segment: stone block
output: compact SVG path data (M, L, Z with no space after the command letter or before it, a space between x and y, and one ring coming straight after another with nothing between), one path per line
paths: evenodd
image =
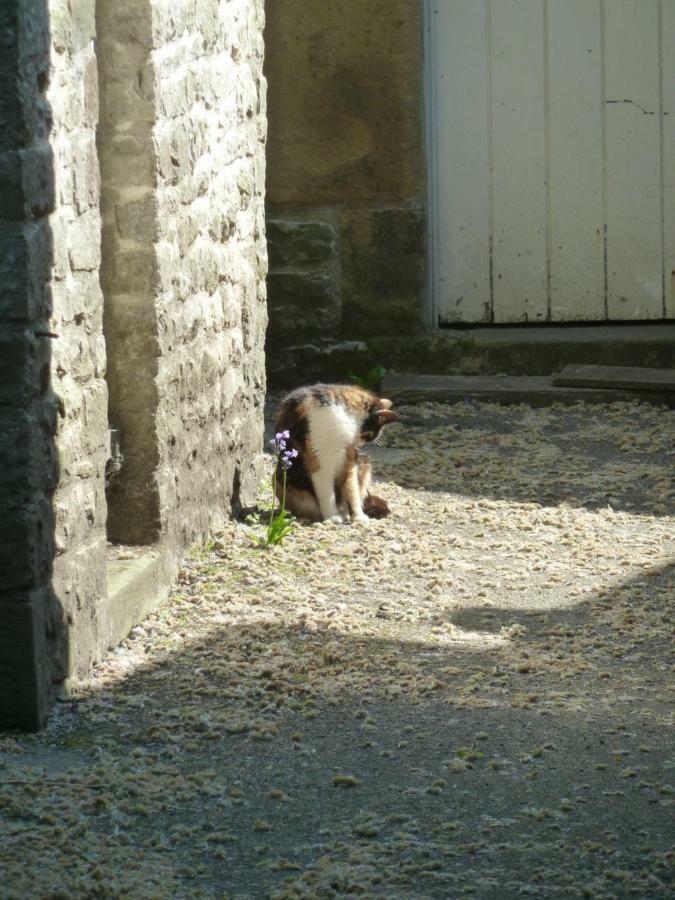
M0 21L0 82L3 86L0 96L0 154L23 147L30 139L30 128L25 115L23 94L18 64L19 52L17 37L17 24L5 19ZM3 9L0 14L7 17L7 10Z
M8 324L0 333L0 405L19 407L23 405L28 406L32 400L38 396L48 378L48 348L43 348L33 332L18 326L10 328Z
M426 236L425 217L422 208L399 208L351 210L342 214L340 226L342 277L344 304L342 336L348 338L377 334L398 334L423 330L423 305L426 288Z
M72 45L72 39L73 23L70 8L70 3L66 0L50 0L49 6L50 24L53 45L57 54L62 54L68 51Z
M270 323L270 340L274 342L331 335L339 326L341 312L339 290L332 276L314 273L278 272L269 274L267 279Z
M155 171L153 154L148 153L148 140L147 135L111 134L106 132L105 139L105 145L101 147L100 161L102 173L105 169L103 189L110 191L110 184L123 185L127 187L147 187L153 184L155 176Z
M30 483L23 497L16 495L21 493L18 485L10 487L10 496L3 496L3 515L0 519L0 567L3 589L8 590L31 587L35 582L36 578L47 573L40 571L46 547L44 542L47 538L44 533L45 522L39 506L32 501Z
M71 53L76 53L85 48L95 39L96 29L95 20L96 4L95 0L78 0L78 2L69 4L71 16L70 41L69 49Z
M72 272L82 271L87 272L97 271L101 261L101 229L98 209L91 209L74 220L69 226L68 233L69 256Z
M115 204L116 221L118 233L123 239L145 244L154 241L158 231L157 214L157 201L155 195L149 190L147 195L141 198Z
M73 140L73 160L74 198L77 212L81 214L93 208L98 208L100 189L100 182L99 165L94 131L86 131Z
M0 152L0 208L4 219L22 219L28 217L43 215L53 210L55 199L53 156L52 148L47 143L23 150Z
M149 250L131 250L127 252L120 252L111 263L111 274L109 283L103 286L115 293L141 295L152 299L157 279L157 269L155 255Z
M83 123L90 129L94 129L98 126L99 115L98 65L95 53L92 52L86 55L82 63L83 91L84 117Z
M270 268L295 268L324 263L334 259L336 250L336 234L333 226L326 222L313 222L278 219L269 219L267 223L267 242Z
M96 7L97 24L99 31L99 38L103 38L103 42L115 42L127 49L137 46L148 52L153 48L153 35L151 11L155 4L139 4L137 0L98 0Z
M0 311L0 320L20 320L29 321L35 317L45 317L50 313L46 306L48 299L47 285L52 263L51 232L46 221L31 223L0 220Z
M24 602L0 601L0 729L16 729L35 731L42 727L46 718L51 686L45 676L44 629L44 597L38 592L26 597Z

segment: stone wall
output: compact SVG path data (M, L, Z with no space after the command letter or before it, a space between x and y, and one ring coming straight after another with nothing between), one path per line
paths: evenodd
M131 607L117 608L106 577L106 462L109 454L106 349L109 363L110 424L120 429L124 459L117 490L111 492L110 538L151 545L164 593L182 552L253 495L262 451L266 251L263 214L264 190L265 86L262 74L262 0L195 0L177 5L170 0L18 0L0 7L0 339L0 725L33 728L42 724L54 692L67 679L76 680L152 606L153 598L137 597ZM101 76L101 118L97 154L98 72Z
M163 530L183 544L190 533L206 534L227 516L230 503L251 502L258 487L263 437L264 342L267 323L265 280L267 265L264 214L266 115L265 81L262 74L264 9L262 0L212 0L178 5L172 0L155 0L153 23L155 49L153 57L156 122L154 134L157 187L157 236L155 247L158 274L157 335L159 350L157 385L158 483Z
M250 448L261 446L264 332L266 328L264 210L265 83L262 74L262 3L241 0L176 4L170 0L141 4L134 0L99 0L99 61L102 89L102 115L99 139L103 185L106 333L110 359L111 423L120 430L124 464L110 491L110 533L116 540L145 544L171 533L184 542L189 534L206 532L225 516L231 496L237 504L242 490L250 496L258 474Z
M98 279L100 245L98 167L95 150L97 100L93 0L80 2L73 17L65 0L47 6L38 0L3 5L0 31L4 46L0 49L4 102L0 118L2 149L0 196L0 233L2 266L1 373L3 495L0 543L1 560L0 721L33 728L43 720L52 689L70 673L82 673L91 663L97 603L105 591L105 502L103 487L107 432L104 346L101 329L102 300Z
M386 361L363 353L363 340L374 346L379 338L421 335L425 330L426 251L422 41L422 4L401 0L340 0L328 4L321 0L267 0L266 69L270 85L270 127L268 161L268 228L270 252L268 353L270 378L277 384L290 384L311 374L344 378L346 367Z
M66 615L69 649L67 665L61 676L79 677L85 674L99 655L99 605L105 594L106 512L104 477L108 448L106 361L102 328L103 300L99 280L100 252L100 184L96 145L96 127L98 119L98 92L95 41L95 0L80 0L76 5L65 0L50 0L52 43L50 84L47 95L52 108L56 209L50 220L54 241L54 266L52 272L53 311L50 328L60 336L52 341L52 387L58 398L59 413L55 438L58 457L58 481L52 503L55 514L55 556L52 588Z
M109 415L111 427L117 430L122 438L123 468L108 484L108 533L112 540L133 544L153 543L161 534L158 487L155 479L158 457L155 417L158 401L157 378L159 354L156 305L158 274L154 244L157 237L156 171L153 144L156 110L154 90L152 11L149 0L97 0L97 49L101 103L98 142L102 186L103 262L100 279L105 295L104 327L108 356Z

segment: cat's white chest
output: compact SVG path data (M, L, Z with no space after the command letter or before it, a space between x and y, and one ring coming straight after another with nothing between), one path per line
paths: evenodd
M312 472L312 480L322 516L326 520L341 521L336 502L335 485L336 479L344 470L347 448L354 444L359 432L360 424L349 411L340 406L316 406L308 415L309 427L308 442L316 458L318 469Z
M321 467L331 468L331 464L335 464L336 470L341 467L344 461L347 447L353 444L358 434L359 426L354 416L341 406L318 406L309 412L309 440Z

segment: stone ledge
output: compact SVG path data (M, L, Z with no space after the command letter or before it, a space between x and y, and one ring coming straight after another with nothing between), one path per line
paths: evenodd
M154 548L141 548L139 557L132 559L107 559L107 597L101 602L100 615L100 625L98 636L98 656L102 657L127 636L135 625L142 621L163 602L169 593L170 583L165 571L165 563L159 550Z
M525 403L531 406L538 407L559 403L569 405L579 402L594 403L607 403L636 400L675 408L675 392L637 391L621 389L599 388L555 387L550 376L450 376L418 375L387 375L383 380L381 393L399 404L427 402L460 403L466 401L492 402L507 405Z
M268 355L269 379L271 387L292 387L311 380L340 381L346 379L349 372L363 374L378 365L399 373L418 374L420 370L430 375L497 376L501 374L516 376L549 376L570 364L600 364L610 366L635 366L659 368L675 368L675 322L662 322L651 324L564 326L496 327L457 329L439 329L427 334L401 331L399 336L384 335L364 338L359 342L337 338L332 341L315 339L313 343L282 348L272 346Z

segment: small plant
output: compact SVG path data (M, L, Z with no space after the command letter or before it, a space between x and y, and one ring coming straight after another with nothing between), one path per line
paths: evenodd
M281 544L286 536L292 531L293 525L292 515L285 510L287 471L292 467L292 460L298 456L298 451L294 449L287 449L287 442L290 437L289 431L277 432L270 444L275 454L275 463L271 482L272 490L272 497L267 531L264 537L253 536L260 547L268 547L272 545ZM282 497L279 511L275 513L278 474L280 469L282 473Z
M351 382L359 386L370 390L378 386L383 377L387 373L387 369L380 364L371 369L362 376L360 376L352 372L348 373L348 377Z

